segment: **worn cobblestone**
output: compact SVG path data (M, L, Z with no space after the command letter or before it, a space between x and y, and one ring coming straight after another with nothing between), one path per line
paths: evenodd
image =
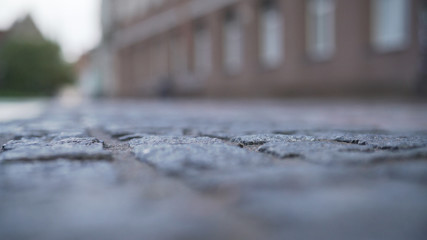
M427 216L427 116L426 103L388 103L316 101L225 101L171 101L117 101L89 103L75 108L69 108L50 102L44 115L32 119L0 122L0 239L262 239L385 239L390 240L425 239Z
M205 137L188 137L182 136L184 137L176 136L154 136L144 135L146 136L141 136L141 138L134 139L129 142L130 147L143 146L149 146L165 144L168 145L172 145L193 144L218 144L223 143L222 141L217 139Z
M109 152L103 149L103 143L97 139L93 138L63 138L58 141L56 136L53 141L46 138L36 138L16 140L9 141L9 142L2 146L3 151L0 155L0 162L19 161L36 161L53 160L61 158L76 160L99 159L108 160L112 157Z
M229 169L239 167L243 169L246 167L257 165L266 165L272 161L267 157L264 157L259 154L251 152L247 150L223 144L202 144L184 144L176 145L162 144L154 146L138 146L133 148L137 158L148 163L169 174L177 175L192 174L198 171L217 169Z
M313 141L301 141L303 142L268 143L258 148L258 151L274 155L282 159L291 158L297 158L315 163L329 164L333 163L340 164L361 164L372 163L380 161L405 159L424 158L427 156L427 148L422 148L406 149L399 151L394 151L379 149L373 146L333 143L335 142Z
M271 142L288 142L309 141L313 141L316 139L315 138L311 136L297 135L291 135L269 134L259 134L257 135L251 135L235 137L236 138L231 139L231 142L237 143L243 145L260 145Z

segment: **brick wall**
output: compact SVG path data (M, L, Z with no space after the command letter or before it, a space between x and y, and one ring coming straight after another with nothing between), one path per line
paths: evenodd
M410 0L408 20L408 41L402 49L386 52L379 52L372 47L372 0L334 0L334 12L335 50L332 56L325 60L312 59L307 53L307 13L308 1L294 0L277 0L275 6L280 14L280 32L282 39L282 61L274 68L266 68L260 60L262 35L263 1L253 0L232 0L210 1L212 9L206 9L205 5L199 5L206 1L174 0L148 11L115 31L115 45L118 50L118 73L121 96L154 96L159 94L166 88L172 88L174 93L179 95L194 94L208 96L284 96L306 94L344 95L349 94L408 93L414 88L419 72L420 55L418 12L421 0ZM234 74L227 73L224 68L224 25L226 13L231 8L238 13L242 34L243 61L240 71ZM207 30L211 48L204 50L211 51L210 70L208 74L198 75L195 61L197 41L196 33L201 24ZM172 68L174 51L176 47L184 49L185 54L182 58L184 69L177 74ZM171 39L180 38L179 43L172 44Z

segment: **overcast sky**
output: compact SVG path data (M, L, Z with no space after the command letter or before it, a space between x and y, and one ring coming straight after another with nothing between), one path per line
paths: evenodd
M29 12L33 17L35 22L45 36L57 42L61 45L66 59L72 61L77 59L81 54L97 45L100 39L99 14L99 8L100 0L0 0L0 29L5 31L17 19L21 18Z

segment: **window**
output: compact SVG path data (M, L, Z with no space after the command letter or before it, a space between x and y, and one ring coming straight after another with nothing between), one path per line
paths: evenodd
M242 31L240 22L236 11L228 10L225 15L223 30L223 62L225 71L229 74L236 74L239 72L242 65L243 44Z
M409 34L409 0L372 0L372 41L373 45L376 50L385 52L403 49L408 42Z
M332 57L334 53L335 49L335 11L334 0L308 0L307 5L307 49L308 55L312 58L316 60L324 60Z
M205 76L209 74L211 70L211 41L209 32L207 28L203 23L199 23L196 27L194 39L194 60L195 74L199 76Z
M269 68L277 67L281 62L283 57L283 30L281 13L278 5L278 1L274 0L264 0L261 5L260 22L260 32L261 36L260 43L260 56L262 64L266 67Z

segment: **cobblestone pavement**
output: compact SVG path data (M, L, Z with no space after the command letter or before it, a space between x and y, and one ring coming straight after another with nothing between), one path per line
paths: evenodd
M427 103L415 103L352 101L207 101L193 101L145 102L139 101L87 103L71 109L51 102L43 115L32 119L0 122L0 239L328 239L427 239Z

